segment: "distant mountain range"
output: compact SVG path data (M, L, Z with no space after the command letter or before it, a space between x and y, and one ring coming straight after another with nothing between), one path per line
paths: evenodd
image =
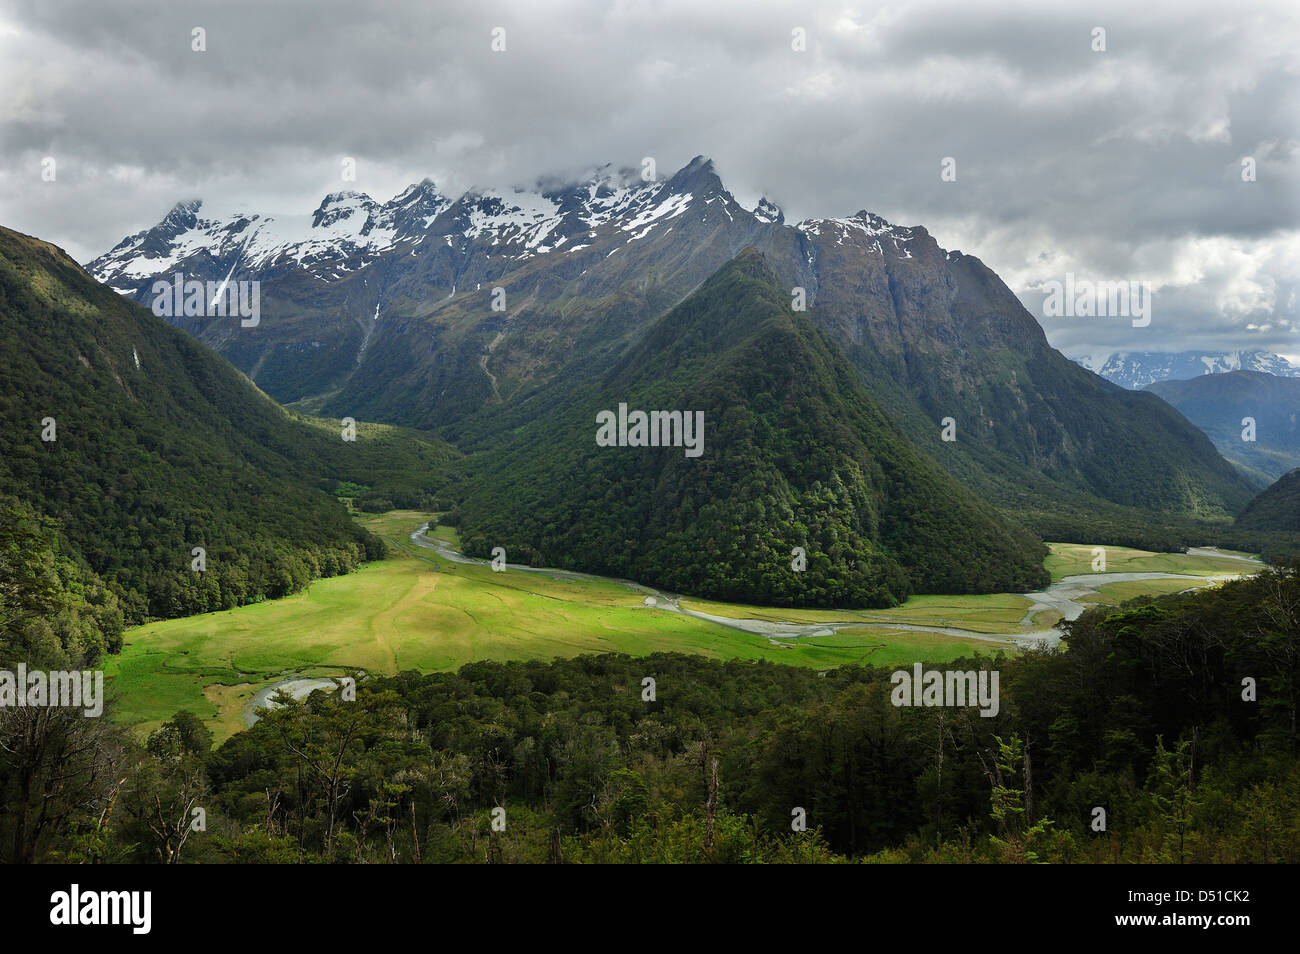
M260 281L261 320L252 328L228 317L195 315L168 318L224 355L273 396L302 410L430 430L472 456L445 501L464 504L467 540L495 526L478 480L498 470L498 457L531 433L581 435L553 415L580 400L608 409L627 401L636 379L610 375L655 336L662 320L741 254L758 256L767 286L782 289L800 330L809 321L858 381L819 392L823 406L879 407L908 444L1010 520L1048 538L1168 547L1185 538L1185 521L1228 518L1243 509L1256 490L1183 415L1152 394L1122 390L1052 350L1039 324L998 277L974 256L941 249L924 228L894 225L869 212L790 224L768 199L747 210L727 191L709 160L700 156L670 176L652 181L604 166L578 183L544 183L522 192L475 190L451 199L425 180L385 204L353 192L330 195L311 216L294 222L248 213L219 215L194 202L180 205L154 228L129 237L88 266L95 276L146 305L157 281L182 276L211 283ZM701 359L726 364L767 312L738 301L734 317L714 303L714 320L729 322L730 338L692 332ZM836 421L821 416L811 446L846 487L878 486L847 479L845 465L864 445L835 434ZM915 583L943 578L902 557L906 545L876 530L861 535L860 561L889 555ZM757 453L798 498L810 485L793 460L758 443ZM580 504L586 490L573 473L554 487L568 496L551 504L558 514ZM744 522L730 524L715 547L738 547ZM538 553L558 554L549 526L532 544ZM581 460L595 443L588 433L564 452ZM749 355L756 371L780 381L780 369ZM790 361L817 346L800 331ZM758 398L733 378L735 405ZM729 447L736 435L710 432L709 447ZM995 574L975 574L969 586L994 585ZM672 495L656 506L683 509L687 499ZM716 421L734 422L715 393ZM878 457L856 461L865 476L881 463ZM650 526L672 526L680 515L660 514ZM583 512L587 521L613 520L612 512Z
M1256 350L1225 352L1188 351L1174 353L1152 352L1110 352L1093 355L1076 355L1073 360L1104 378L1127 389L1138 390L1156 382L1187 379L1203 375L1243 370L1256 371L1283 377L1300 377L1300 369L1279 355Z
M1151 384L1146 389L1168 401L1209 436L1221 453L1248 473L1263 487L1300 465L1300 377L1282 377L1258 371L1233 371ZM1243 424L1248 418L1254 425Z

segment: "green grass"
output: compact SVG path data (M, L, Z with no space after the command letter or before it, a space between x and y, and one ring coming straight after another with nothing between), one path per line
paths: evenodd
M920 633L913 631L870 628L856 629L849 628L824 637L810 637L800 640L801 649L808 651L815 649L832 650L836 655L851 651L861 653L860 658L852 660L864 665L885 666L909 666L918 661L946 662L964 656L968 657L979 654L992 655L999 651L1010 653L1019 652L1013 645L970 640L941 634Z
M846 629L824 636L772 640L690 617L646 608L641 593L610 581L557 579L526 571L493 572L487 566L455 564L409 542L408 534L428 516L411 510L378 515L356 514L356 519L389 542L390 556L349 575L315 582L307 591L283 599L222 612L154 623L128 631L123 652L106 663L115 719L148 732L183 708L207 720L220 740L242 727L244 707L258 690L289 675L328 676L359 669L377 673L451 671L470 661L541 659L611 651L640 655L663 651L696 653L716 658L768 660L823 669L854 663L890 666L945 662L964 656L1016 650L1009 644L876 626ZM850 621L955 627L995 636L1018 634L1030 601L1014 593L971 596L917 596L890 610L787 610L683 599L682 606L720 616L810 623ZM1159 553L1107 547L1107 570L1212 574L1247 570L1239 561ZM1194 581L1157 580L1104 584L1094 601L1115 604L1137 595L1180 591ZM1092 547L1052 543L1047 565L1054 578L1090 571ZM436 527L430 535L455 547L460 543L454 528ZM1055 611L1039 611L1032 624L1038 629L1056 622Z
M431 529L427 536L452 548L452 549L460 550L460 540L457 528L438 526Z
M1189 580L1146 580L1144 581L1125 581L1103 584L1098 587L1098 594L1082 597L1079 602L1104 605L1118 605L1129 599L1146 595L1165 595L1203 586L1213 585L1210 580L1199 581Z
M1095 558L1093 545L1058 543L1047 543L1050 553L1044 564L1054 583L1067 576L1088 574L1095 572L1156 572L1208 576L1251 572L1251 567L1240 560L1223 557L1211 557L1174 553L1158 553L1122 547L1103 547L1105 555L1105 571L1094 570L1092 565ZM1237 556L1253 556L1240 552Z
M690 652L718 658L759 659L823 668L871 659L940 662L993 648L977 640L933 639L913 633L894 635L878 632L842 643L779 643L718 625L644 607L641 594L611 582L558 580L521 570L495 574L486 566L453 564L409 543L406 536L424 517L415 511L357 517L391 544L391 556L348 575L315 582L307 591L279 600L209 614L153 623L128 631L122 653L107 663L116 719L148 732L183 708L207 720L220 739L241 727L244 706L259 689L290 674L327 675L358 669L381 673L453 670L472 660L542 659L612 651L641 655L662 651Z
M900 606L888 609L855 610L851 609L792 609L748 606L693 599L681 599L679 605L693 610L730 618L747 618L814 623L859 620L866 622L903 622L919 625L955 627L993 635L1014 635L1024 630L1019 624L1032 604L1029 600L1016 594L986 594L982 595L926 595L912 597Z
M1044 629L1052 627L1062 619L1063 615L1058 610L1042 610L1034 614L1032 618L1032 627L1035 629ZM1076 602L1088 602L1085 598Z

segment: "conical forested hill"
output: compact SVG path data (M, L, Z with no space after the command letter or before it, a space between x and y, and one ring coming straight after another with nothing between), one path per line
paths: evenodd
M1253 499L1238 518L1237 525L1242 529L1282 533L1300 533L1300 467L1287 473Z
M798 312L752 248L725 266L684 302L652 325L642 339L600 377L579 383L558 384L532 402L539 413L520 417L509 441L478 454L459 514L467 550L486 557L494 547L505 547L508 560L575 568L628 577L669 589L714 598L784 605L887 606L915 592L963 593L1020 590L1044 583L1043 546L1032 534L1001 517L908 442L859 383L859 376L829 337ZM689 457L683 447L598 446L597 415L623 404L633 410L703 412L704 441L701 455ZM806 570L794 570L796 546L806 551Z

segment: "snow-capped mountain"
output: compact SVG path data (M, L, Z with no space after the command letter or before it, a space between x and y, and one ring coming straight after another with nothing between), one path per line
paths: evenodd
M422 353L432 338L473 351L463 357L471 374L499 389L500 368L535 380L551 373L577 339L623 335L645 318L678 302L716 269L751 244L787 264L789 284L805 288L810 306L822 292L819 271L867 256L873 283L886 282L887 260L911 260L917 238L933 243L924 229L898 228L869 213L786 224L783 211L765 196L753 210L742 207L702 156L668 177L644 182L638 171L602 166L575 182L539 182L530 189L473 189L453 198L443 194L426 178L384 204L358 191L329 194L310 215L288 216L212 208L199 201L180 202L154 227L130 236L86 267L96 278L149 307L155 284L177 275L218 287L245 280L260 281L260 317L255 326L241 328L219 316L172 314L167 319L220 352L283 402L334 391L350 379L392 375L394 369L435 359ZM504 313L489 299L495 287L510 292ZM517 334L534 320L539 324L526 335Z
M200 199L178 203L157 226L129 237L85 267L92 275L124 294L136 295L153 279L180 270L189 277L208 278L214 268L251 273L296 266L310 269L326 281L363 264L366 260L401 243L415 241L424 236L429 225L451 204L426 178L382 205L363 193L343 191L327 195L312 214L299 216L266 216L235 211L208 210Z
M644 360L647 335L700 334L701 360L711 359L708 330L694 320L679 327L662 321L712 277L752 248L766 273L760 306L729 327L742 334L746 321L776 342L799 307L845 354L837 373L855 374L897 413L911 438L994 495L1042 494L1088 492L1119 506L1183 512L1198 500L1217 500L1225 514L1243 507L1253 489L1188 422L1159 401L1132 403L1051 348L1037 320L978 257L942 249L924 227L894 225L868 212L789 223L772 200L745 209L725 187L710 162L700 156L666 179L650 182L606 166L570 184L542 183L525 190L476 189L451 199L424 182L383 204L356 192L332 195L301 221L248 213L223 215L193 203L180 206L152 229L131 237L90 265L91 271L148 306L153 282L176 274L210 283L260 281L260 322L248 325L197 305L168 319L221 353L274 398L326 416L393 423L431 430L474 451L496 426L513 426L583 393L604 393L609 407L618 402L630 360ZM793 368L763 400L790 401L800 392L803 369ZM973 450L940 443L935 421L951 416ZM1085 466L1101 446L1107 460L1130 460L1130 447L1146 448L1137 464L1122 468ZM722 294L751 298L742 267ZM1056 415L1052 409L1081 407L1090 414ZM744 368L730 368L728 380L744 381Z
M764 196L753 211L742 208L717 177L710 160L698 156L670 178L645 182L632 170L601 166L577 183L523 190L472 190L454 199L441 194L428 178L382 204L364 193L344 191L327 195L310 215L275 216L209 207L200 200L181 201L156 226L130 236L85 266L95 278L145 303L153 281L178 271L201 280L263 277L296 269L326 283L338 281L389 254L410 253L426 245L444 246L463 260L451 269L455 279L468 278L474 253L499 259L502 267L554 252L567 254L591 247L595 238L618 234L622 246L644 239L657 229L668 232L677 218L692 209L697 218L712 206L732 223L793 228L815 238L826 227L842 241L845 229L876 238L892 234L896 244L910 240L912 230L894 226L864 211L850 218L811 219L786 227L783 210ZM466 281L452 280L447 287L465 289Z
M1300 377L1300 369L1279 355L1255 350L1225 352L1190 351L1175 353L1143 352L1108 352L1095 355L1076 355L1071 359L1102 377L1127 389L1137 390L1155 382L1193 378L1202 375L1242 370L1262 372L1284 377Z
M413 249L430 241L464 252L478 242L513 262L554 251L572 252L587 247L598 229L615 229L634 242L681 214L694 203L720 203L732 213L743 212L713 175L710 161L698 158L669 179L646 182L629 171L603 166L579 183L534 190L473 190L453 200L440 194L427 178L382 205L366 194L347 191L330 194L309 216L268 216L207 208L199 199L178 203L158 225L129 237L85 267L92 275L124 294L141 297L153 280L179 269L188 277L206 279L214 271L235 269L246 277L296 266L329 283L366 266L382 254ZM764 200L754 215L762 221L783 221L779 208Z

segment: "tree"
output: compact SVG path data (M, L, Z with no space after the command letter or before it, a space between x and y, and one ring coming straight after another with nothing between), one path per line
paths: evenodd
M991 817L997 824L1002 836L990 835L990 841L1002 861L1014 863L1037 862L1040 856L1033 846L1036 839L1041 841L1055 823L1047 817L1032 823L1028 817L1028 808L1025 790L1013 787L1015 778L1021 771L1020 766L1024 756L1024 747L1020 738L1013 734L1005 741L995 734L997 752L993 755L991 771L986 764L985 771L992 786L991 801Z
M38 846L71 832L79 822L98 815L106 807L121 777L125 755L115 729L103 718L86 717L81 710L50 706L0 707L0 781L7 791L6 813L12 816L11 862L31 864L38 860Z
M1152 802L1166 830L1166 850L1176 850L1178 864L1184 863L1186 842L1193 825L1194 813L1199 804L1192 776L1190 740L1180 739L1172 750L1165 748L1162 736L1157 736L1156 749L1148 784Z

